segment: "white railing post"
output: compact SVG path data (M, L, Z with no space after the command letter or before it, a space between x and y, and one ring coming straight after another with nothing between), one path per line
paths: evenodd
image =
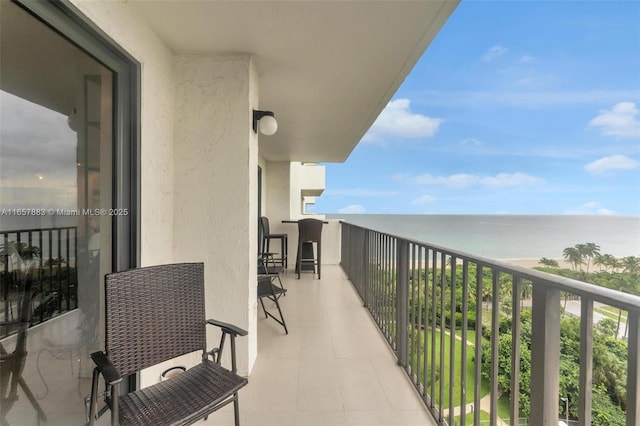
M560 331L560 290L553 288L539 285L533 287L532 320L531 381L531 425L558 425Z

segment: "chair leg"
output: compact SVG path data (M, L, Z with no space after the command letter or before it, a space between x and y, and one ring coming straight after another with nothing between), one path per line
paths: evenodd
M284 249L283 247L284 257L284 266L285 272L288 267L288 237L284 237L283 239Z
M284 328L286 334L288 334L288 330L286 324L277 298L274 298L274 301L278 310L281 320L281 324Z
M302 267L302 244L300 241L298 244L297 257L296 262L296 266L297 278L300 279L300 275Z
M240 415L239 411L239 407L238 392L234 393L234 410L235 426L240 426L240 418L239 420Z

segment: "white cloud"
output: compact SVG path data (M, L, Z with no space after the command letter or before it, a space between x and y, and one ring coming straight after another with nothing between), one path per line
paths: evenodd
M482 58L485 62L489 62L507 53L508 52L508 48L498 44L499 45L495 45L488 49L482 57Z
M425 138L434 136L443 120L438 118L431 118L427 116L411 112L409 99L398 99L388 103L367 133L363 138L363 141L380 141L385 138L390 137L418 139L416 138Z
M640 112L634 102L621 102L613 106L611 110L604 109L599 111L599 115L592 119L589 124L592 126L601 127L604 135L623 138L627 137L631 138L636 137L640 137L640 121L638 118Z
M365 210L364 206L357 204L353 205L349 205L338 210L339 213L348 214L358 214L365 213L366 210Z
M433 176L429 174L420 175L412 178L403 176L404 180L409 180L413 183L423 185L443 185L450 188L457 189L464 189L475 185L479 185L491 188L503 188L536 185L544 183L544 179L518 172L516 173L500 173L494 176L487 176L483 177L471 174L456 174L448 176Z
M590 173L599 175L604 174L610 171L619 170L629 170L639 168L640 163L636 160L623 155L613 155L611 156L603 157L584 166L585 170Z
M422 185L443 185L452 188L464 188L469 187L476 183L481 179L477 176L468 174L455 174L447 177L441 176L437 177L429 174L423 174L425 175L416 176L413 180L414 183Z
M566 210L563 214L570 215L612 215L617 213L610 209L605 208L598 202L592 201L583 204L576 208L571 208Z
M436 201L436 198L427 194L425 194L415 199L410 203L413 205L422 205L432 203Z
M532 185L544 183L544 180L533 176L518 172L513 174L505 173L500 173L495 176L489 177L485 177L480 180L480 183L486 186L494 188L514 187Z
M519 63L527 63L532 62L536 60L536 57L526 54L522 56L516 61Z

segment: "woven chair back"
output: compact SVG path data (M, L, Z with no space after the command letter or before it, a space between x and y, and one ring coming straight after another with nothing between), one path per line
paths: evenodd
M266 217L262 217L260 218L261 224L261 230L263 234L264 235L268 235L270 234L270 230L269 219Z
M108 274L105 279L106 311L105 319L106 327L105 345L107 355L122 375L127 375L169 359L188 353L206 349L204 290L204 267L202 263L178 264L155 266Z
M316 219L309 218L307 219L302 219L298 221L299 237L300 242L318 242L321 240L321 236L323 225L323 221Z

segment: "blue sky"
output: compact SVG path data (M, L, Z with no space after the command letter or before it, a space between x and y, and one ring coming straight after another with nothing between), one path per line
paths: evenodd
M463 0L377 120L344 164L326 164L326 188L313 210L319 213L492 214L602 214L640 215L640 1L467 1Z

